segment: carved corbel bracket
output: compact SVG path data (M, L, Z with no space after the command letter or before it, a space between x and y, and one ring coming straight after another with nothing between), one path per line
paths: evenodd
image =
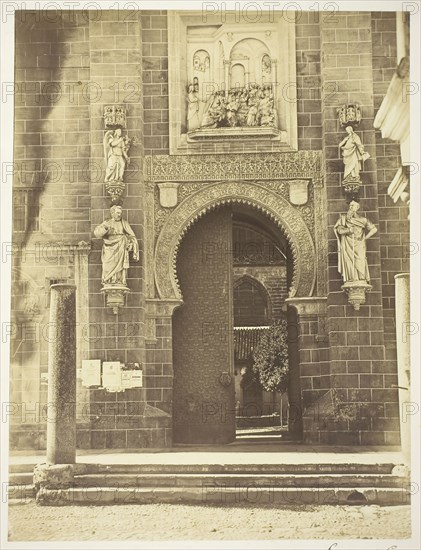
M105 127L107 129L126 128L127 120L127 109L122 105L108 105L104 107L104 111L103 115Z
M365 281L348 281L341 287L348 295L348 301L354 308L357 312L360 308L360 306L366 302L366 293L372 290L372 286Z
M105 285L101 288L101 292L105 295L106 299L106 303L107 307L110 307L115 315L119 314L119 310L125 306L126 296L130 291L128 287L124 285L113 284Z

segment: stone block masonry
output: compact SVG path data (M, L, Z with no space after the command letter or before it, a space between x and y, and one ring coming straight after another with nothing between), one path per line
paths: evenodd
M341 12L331 24L327 18L321 23L323 138L325 154L326 184L328 206L328 280L327 319L329 330L330 385L332 395L333 411L327 406L320 408L319 430L315 440L322 442L336 442L340 444L398 444L399 438L395 416L390 414L391 406L397 403L397 391L392 387L396 382L396 372L391 373L386 362L383 333L384 323L381 271L380 240L378 236L368 241L367 256L373 288L365 305L357 312L348 304L346 294L341 291L342 280L337 270L337 246L333 226L341 212L346 212L347 206L340 186L343 168L338 145L342 138L344 130L340 128L336 110L337 106L346 103L356 102L361 105L363 119L357 131L371 157L364 165L361 210L375 225L379 225L379 214L376 151L376 138L373 126L374 108L372 91L373 87L373 46L371 38L372 22L371 13ZM333 97L326 93L329 84L334 82L338 92ZM355 34L356 30L358 34L357 49ZM328 420L330 414L333 421Z

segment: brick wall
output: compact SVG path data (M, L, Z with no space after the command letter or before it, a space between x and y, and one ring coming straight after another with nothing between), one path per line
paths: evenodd
M321 80L320 65L321 60L319 15L317 11L311 12L302 11L297 15L296 32L297 92L298 145L299 150L322 150ZM329 90L335 92L335 85L331 85Z
M177 272L181 287L184 303L175 313L173 322L174 370L174 441L184 443L226 443L235 439L234 378L227 388L219 380L222 371L230 372L233 376L232 317L232 267L230 254L206 254L204 246L206 242L224 243L222 250L232 250L231 209L227 206L207 214L192 227L184 238L178 255Z
M129 153L131 161L125 172L126 194L123 205L123 216L130 224L141 246L143 239L143 189L142 185L143 125L141 66L141 27L139 13L131 12L123 20L118 10L102 11L98 21L91 20L89 25L90 67L91 80L102 92L100 101L90 103L92 181L90 189L92 229L109 216L110 199L105 197L103 179L96 177L95 166L105 167L103 148L104 127L103 106L115 103L124 104L127 109L127 132L129 137L137 137L140 144L131 146ZM89 264L89 295L90 321L94 334L90 343L89 358L106 361L135 362L144 363L143 351L144 347L143 269L142 254L139 263L131 261L127 283L130 289L126 303L117 316L105 304L105 299L100 291L102 266L100 257L103 240L93 238ZM90 439L86 445L94 448L147 446L150 442L150 419L145 418L147 388L150 383L149 373L145 370L144 387L140 389L131 389L118 393L109 393L104 390L91 390L90 401L91 432L84 435Z
M169 153L169 123L168 88L168 51L167 20L166 11L152 10L142 10L141 20L143 32L142 37L142 75L144 100L144 146L146 155Z
M11 447L42 448L45 444L45 416L43 408L47 400L47 384L41 382L41 374L46 374L48 342L47 338L49 285L51 280L74 282L76 269L75 254L78 241L89 241L90 237L90 190L88 163L90 152L89 87L89 24L80 12L64 13L49 12L48 19L35 13L17 11L16 16L16 74L14 154L16 172L14 178L14 198L34 188L39 199L39 225L36 231L13 232L14 247L13 264L15 301L11 318L16 325L16 337L12 344L19 351L11 356L11 398L21 406L12 420L17 425L11 431ZM25 296L19 296L19 287L22 283L26 285ZM28 292L35 307L27 308ZM37 216L33 206L28 213L30 219ZM78 347L83 348L80 330L78 332ZM80 388L80 395L86 395Z
M400 148L398 144L388 139L383 139L380 132L376 130L377 182L378 180L381 266L383 305L385 341L385 347L388 372L393 375L396 371L396 338L395 315L395 282L394 278L396 274L409 271L409 252L408 248L409 232L409 224L408 220L409 208L399 201L395 205L387 192L388 187L400 165ZM396 14L392 12L374 12L372 16L373 89L375 113L379 108L397 67L396 30ZM395 410L396 420L399 416L397 406L390 405L389 408Z
M397 402L397 391L391 387L396 381L396 373L391 374L386 366L383 332L383 308L381 279L380 240L378 234L367 243L367 256L373 288L365 305L357 312L347 302L347 298L341 289L342 281L337 269L337 245L333 230L333 226L341 213L348 209L340 187L343 165L337 146L343 137L343 130L339 128L336 108L343 103L357 101L362 107L363 119L357 131L371 157L364 165L361 210L375 225L379 226L377 187L377 167L375 155L375 135L373 127L374 108L373 99L371 24L371 13L348 13L335 14L335 23L325 18L322 24L322 66L324 143L328 208L329 263L328 268L328 321L330 341L330 369L331 385L339 402L339 412L343 412L343 422L328 426L325 432L320 432L321 440L355 444L373 444L396 443L400 440L396 419L389 414L389 405ZM326 90L332 81L336 82L338 92L331 98Z
M15 181L15 187L19 188L21 182L41 181L40 208L40 231L36 236L38 241L58 241L75 243L89 239L89 180L87 168L90 151L89 144L90 130L88 89L89 75L89 31L88 24L81 14L76 12L73 19L69 13L31 23L31 15L20 15L18 11L16 22L16 41L18 45L16 57L16 77L18 89L23 92L16 95L16 108L15 159L24 161L22 179Z

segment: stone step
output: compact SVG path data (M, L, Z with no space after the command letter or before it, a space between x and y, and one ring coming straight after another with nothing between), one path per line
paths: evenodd
M101 474L76 475L74 479L74 485L80 487L121 487L130 488L147 487L151 488L162 487L221 487L268 488L300 487L313 488L321 487L332 488L380 487L399 488L407 487L408 479L402 476L387 474L378 475L368 474L298 474L294 475L286 474L275 474L271 475L257 474L213 474L209 473L201 474L128 474Z
M217 474L224 474L228 473L237 474L312 474L349 474L353 473L360 474L390 474L395 467L396 463L325 463L279 464L243 464L239 463L227 464L165 464L106 464L84 463L87 473L140 474L166 473L171 474L202 474L206 473ZM32 474L36 463L31 464L9 464L9 474Z
M10 473L9 476L9 484L16 485L20 485L31 484L33 479L33 472L28 471L24 473Z
M371 474L375 475L386 474L391 474L395 467L394 463L367 464L349 463L295 464L243 464L239 463L233 464L166 464L115 464L111 465L101 464L85 464L87 474L165 474L261 474L265 475L280 474L296 475L301 474L312 474L316 475L323 474Z
M386 488L366 487L357 489L349 488L264 488L252 490L245 488L227 487L211 488L187 487L160 488L130 487L132 488L98 487L93 488L82 487L58 490L41 488L36 498L38 504L49 506L80 505L106 505L129 504L170 503L188 503L220 505L262 505L266 504L282 506L336 504L354 504L401 505L410 503L410 496L408 491L400 488Z
M9 502L13 502L17 503L25 501L35 498L36 494L36 491L31 478L31 483L21 484L10 484L6 487L4 489L3 499Z

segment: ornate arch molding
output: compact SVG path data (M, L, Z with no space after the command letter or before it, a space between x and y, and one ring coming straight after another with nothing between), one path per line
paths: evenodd
M156 243L154 259L155 282L159 298L167 300L182 299L181 293L176 274L176 262L177 252L184 234L197 220L211 210L221 205L236 203L248 205L256 208L265 214L278 225L284 233L290 245L293 258L293 275L290 290L290 297L299 296L311 296L315 287L317 262L315 247L309 230L299 211L292 206L284 199L274 192L255 183L237 182L217 183L207 185L188 197L176 207L167 219L160 233Z

